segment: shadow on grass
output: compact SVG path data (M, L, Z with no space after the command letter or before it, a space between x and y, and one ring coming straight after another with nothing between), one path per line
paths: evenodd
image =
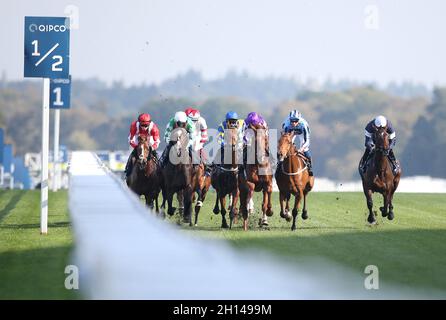
M36 224L4 224L0 225L0 229L37 229L41 228L39 223L34 223ZM57 222L53 223L49 223L47 228L54 228L71 227L71 223L69 222Z
M303 262L309 257L323 257L350 268L363 275L365 267L369 265L376 265L379 269L379 274L381 279L398 283L409 287L441 289L446 291L446 272L444 267L446 263L446 230L425 230L413 229L409 230L366 232L349 232L336 234L302 235L297 229L296 236L240 237L227 240L234 246L241 249L249 249L253 248L264 249L279 256L289 258L297 262Z
M39 249L22 251L14 251L0 253L0 299L79 299L79 293L73 290L66 290L64 284L66 275L64 273L66 265L72 249L70 246L62 246L43 249Z
M15 208L17 204L25 194L24 192L19 192L17 193L16 193L11 197L9 201L6 205L0 212L0 222Z

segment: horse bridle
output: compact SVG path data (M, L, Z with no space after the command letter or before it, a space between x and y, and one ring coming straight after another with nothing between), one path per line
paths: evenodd
M283 165L282 164L281 169L282 173L288 176L294 176L299 174L306 170L308 166L307 165L304 160L305 165L304 167L296 172L292 172L292 173L285 172ZM291 140L291 145L285 157L284 156L284 160L292 155L291 154L292 149L294 149L296 151L296 147L293 144ZM297 153L296 154L299 158L299 152L295 152Z

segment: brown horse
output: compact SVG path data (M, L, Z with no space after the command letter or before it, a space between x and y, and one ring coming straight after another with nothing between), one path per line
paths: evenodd
M383 197L384 206L379 208L383 217L387 217L389 220L393 220L394 216L393 207L393 196L398 186L401 175L401 169L395 176L392 171L392 166L388 158L389 150L390 150L389 137L385 127L383 128L375 128L373 135L373 140L375 143L375 149L373 153L369 158L370 159L366 165L366 171L363 175L360 169L359 171L362 179L363 190L366 197L369 214L367 219L370 224L376 223L375 217L372 211L373 205L372 194L375 192L381 193Z
M194 164L192 168L192 178L191 182L192 196L192 203L196 200L195 209L195 214L194 225L197 226L197 222L199 213L205 199L208 191L210 187L211 181L210 176L205 176L205 168L203 163L198 164ZM196 194L196 199L194 198Z
M303 200L302 220L308 219L308 214L306 204L306 195L312 190L314 183L314 177L309 175L306 164L305 156L297 151L293 143L293 133L283 133L279 139L278 148L278 158L281 163L276 170L275 177L280 193L280 205L281 209L280 216L288 221L291 221L291 216L289 212L289 202L291 195L294 195L295 199L292 215L293 221L291 230L296 230L296 220L298 213L300 201ZM286 202L285 208L283 207Z
M130 161L133 161L133 169L126 181L128 187L139 196L144 195L145 199L146 205L153 208L153 201L155 201L157 213L159 211L158 202L158 197L160 190L160 182L158 174L158 168L156 160L153 155L146 136L139 136L137 150L137 159L133 157Z
M162 169L163 191L163 197L165 201L167 198L168 209L168 213L171 217L174 213L176 208L172 206L173 196L176 192L178 197L181 196L177 193L181 193L184 200L183 222L188 223L192 226L191 211L192 191L191 187L192 179L192 165L187 146L189 138L187 131L183 128L177 128L172 131L170 139L172 146L167 156L169 157L166 166Z
M238 140L237 129L227 129L225 138L229 143L225 144L224 149L217 153L216 157L225 158L225 160L222 164L214 166L211 176L211 183L216 192L216 202L213 211L215 215L221 212L222 220L221 228L232 228L233 220L237 218L238 212L236 207L238 202L239 192L238 180L239 168L237 162L237 144ZM230 225L228 226L225 215L226 215L226 196L230 194L231 204L229 208ZM227 164L226 157L221 156L221 151L224 151L224 155L230 154L231 159L229 164ZM221 210L219 208L219 201Z
M248 228L248 219L249 215L248 208L249 204L252 200L254 192L263 192L262 211L262 217L259 223L260 226L268 226L267 218L273 215L271 200L272 190L272 171L269 159L269 144L268 135L266 129L260 125L256 126L251 126L246 130L252 130L253 135L248 135L249 140L245 152L247 159L245 166L245 174L239 174L240 203L240 210L243 216L243 227L246 232Z

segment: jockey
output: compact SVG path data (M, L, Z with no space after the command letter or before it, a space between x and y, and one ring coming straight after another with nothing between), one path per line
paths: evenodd
M373 133L375 130L375 128L385 127L386 131L389 135L390 148L388 157L391 162L393 168L393 172L395 175L398 171L398 165L393 151L396 141L396 133L391 122L381 115L379 115L374 119L369 122L365 128L365 145L366 149L362 158L360 162L360 169L362 173L365 173L366 168L366 164L371 153L374 150L375 144L373 140Z
M243 138L244 120L240 119L237 113L233 111L229 111L226 115L224 121L219 125L218 129L218 133L217 142L221 147L221 162L223 165L224 153L223 149L225 144L225 129L237 129L238 138L237 141L238 146L237 147L238 150L242 150L243 146Z
M297 110L292 110L287 117L282 125L283 131L287 133L290 132L294 132L293 143L297 148L299 152L303 153L306 158L308 159L307 164L309 175L313 177L312 164L312 160L311 153L309 149L310 145L310 129L307 121L302 117L301 113ZM298 141L295 139L298 138Z
M210 175L211 168L207 165L207 156L203 149L204 145L208 140L207 127L206 120L200 115L200 111L191 107L190 107L185 110L185 112L188 117L192 122L195 128L194 144L192 146L193 151L198 152L200 157L205 165L206 175Z
M164 135L164 139L167 144L167 146L163 153L161 157L161 167L165 166L167 161L169 152L172 145L170 142L170 137L173 130L177 128L184 128L188 132L189 136L189 142L188 147L190 148L193 144L195 136L195 126L190 118L189 118L184 111L180 111L175 113L174 117L170 119L166 127L166 130Z
M254 134L252 130L249 130L251 126L256 127L254 126L259 126L263 127L266 131L266 135L268 136L268 126L266 122L262 116L256 112L253 112L249 113L244 121L243 130L244 135L243 140L244 146L250 146L251 138L252 140L252 135ZM247 157L246 148L244 148L244 157L243 155L244 164L246 164Z
M129 176L132 170L133 166L131 159L137 156L138 137L141 135L149 137L148 141L151 147L154 158L158 161L156 150L159 146L160 140L159 130L156 124L151 120L151 115L144 113L140 114L137 120L132 122L130 128L130 133L128 137L129 144L133 149L132 153L131 153L126 165L125 172L127 177Z

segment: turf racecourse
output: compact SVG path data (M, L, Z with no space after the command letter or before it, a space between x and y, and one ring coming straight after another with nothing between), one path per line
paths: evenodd
M250 248L260 248L282 257L298 262L305 262L307 257L322 257L347 267L363 276L366 265L376 265L379 269L380 281L421 289L428 288L446 290L446 194L396 194L394 201L395 218L392 222L377 215L377 225L371 227L366 223L367 213L365 199L362 193L311 193L308 198L309 219L303 221L299 215L298 228L295 232L290 231L291 224L279 217L278 193L274 193L273 198L274 215L269 219L269 230L260 229L257 225L260 215L258 206L261 202L261 194L255 194L256 211L250 221L250 232L243 232L241 221L231 230L220 230L221 216L212 213L216 193L211 192L205 202L200 214L197 228L181 225L184 232L201 237L227 240L235 247L242 250ZM378 208L382 201L380 196L374 195L375 209L379 212ZM175 216L168 219L174 223L179 219Z
M60 191L56 193L49 192L49 208L48 221L49 235L40 236L40 191L22 191L18 190L8 191L0 190L0 299L72 299L78 297L74 291L65 289L64 284L66 275L64 274L65 266L69 264L69 256L73 246L73 242L67 206L67 191Z
M308 257L323 257L363 275L365 266L372 264L379 267L380 287L385 288L385 282L400 284L412 288L431 288L446 291L446 196L441 194L395 194L395 221L383 220L378 214L378 224L370 228L366 222L367 210L362 193L311 193L309 197L309 220L303 221L299 218L297 231L290 232L290 224L279 218L278 193L273 194L274 215L270 219L270 230L260 229L256 226L259 218L258 205L250 223L250 231L243 232L240 221L232 230L220 230L221 218L212 213L216 193L210 192L201 211L198 227L181 226L181 232L206 240L211 239L227 241L240 251L255 248L266 250L281 258L297 262L306 262ZM0 299L63 299L80 298L77 294L64 288L64 268L69 262L69 256L73 246L73 241L67 206L67 192L49 193L49 236L39 235L39 191L0 191ZM375 196L376 211L382 199ZM175 216L167 220L175 225L178 220ZM256 194L256 205L260 203L260 194Z

